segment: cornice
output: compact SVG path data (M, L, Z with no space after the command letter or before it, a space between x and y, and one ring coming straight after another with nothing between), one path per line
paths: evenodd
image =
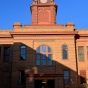
M8 34L0 34L0 38L11 38L12 37L11 34L7 35Z
M88 36L88 34L78 34L79 36L86 37Z
M13 37L47 37L45 38L50 37L67 37L76 36L74 35L13 35Z
M0 38L9 38L7 39L12 38L15 36L70 36L68 35L72 36L70 35L76 35L78 33L75 31L58 31L60 32L55 31L49 32L50 31L46 32L46 31L41 32L43 31L39 32L17 32L13 31L9 32L10 34L9 35L5 34L0 34Z
M76 40L76 42L88 42L88 40L84 40L86 39L82 40L78 39L80 40Z
M54 31L50 32L10 32L11 35L76 35L77 33L78 32L72 31L64 31L56 32L58 31Z

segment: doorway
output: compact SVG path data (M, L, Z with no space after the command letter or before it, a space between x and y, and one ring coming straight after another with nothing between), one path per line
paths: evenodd
M54 88L55 83L54 80L35 80L34 82L35 88Z

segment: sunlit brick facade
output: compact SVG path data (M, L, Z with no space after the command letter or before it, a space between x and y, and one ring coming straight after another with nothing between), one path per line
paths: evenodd
M54 1L55 0L34 0L31 6L30 5L32 16L32 23L33 24L21 26L23 25L19 22L15 22L13 25L14 29L12 30L0 30L0 88L82 88L81 84L86 81L83 79L88 78L88 30L83 29L83 30L74 29L75 24L72 22L67 22L65 26L61 24L56 24L56 18L57 6Z

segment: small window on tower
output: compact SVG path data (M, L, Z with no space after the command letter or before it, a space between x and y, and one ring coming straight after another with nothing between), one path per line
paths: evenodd
M50 0L38 0L38 4L49 4L50 2Z

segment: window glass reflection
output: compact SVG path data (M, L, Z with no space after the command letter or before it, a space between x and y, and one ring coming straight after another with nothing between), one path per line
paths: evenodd
M5 54L9 54L10 50L10 48L9 47L5 47L4 52Z
M25 60L26 58L26 46L22 45L24 46L21 46L20 55L20 60Z
M42 57L42 64L45 65L46 65L46 54L43 54Z
M44 65L42 66L46 65L49 66L47 65L52 65L52 52L51 48L45 45L41 45L43 46L39 46L36 51L36 65ZM40 52L40 50L41 50L41 51Z
M40 54L36 54L36 59L40 59Z
M64 80L65 84L69 83L70 79L70 75L68 70L64 71Z
M79 60L84 60L84 53L83 48L85 47L81 46L78 46L78 54Z
M21 55L20 58L21 60L25 60L26 58L26 56L25 55Z
M40 59L37 59L36 61L36 65L40 65Z
M51 50L49 46L48 48L48 52L51 52Z
M26 48L26 46L21 46L21 48Z
M4 47L4 62L9 62L10 51L10 47Z
M52 54L49 54L48 57L48 65L52 65Z
M46 52L46 46L44 44L42 47L42 52Z
M26 49L21 49L21 54L26 54Z
M38 47L36 51L38 53L40 53L40 47Z

